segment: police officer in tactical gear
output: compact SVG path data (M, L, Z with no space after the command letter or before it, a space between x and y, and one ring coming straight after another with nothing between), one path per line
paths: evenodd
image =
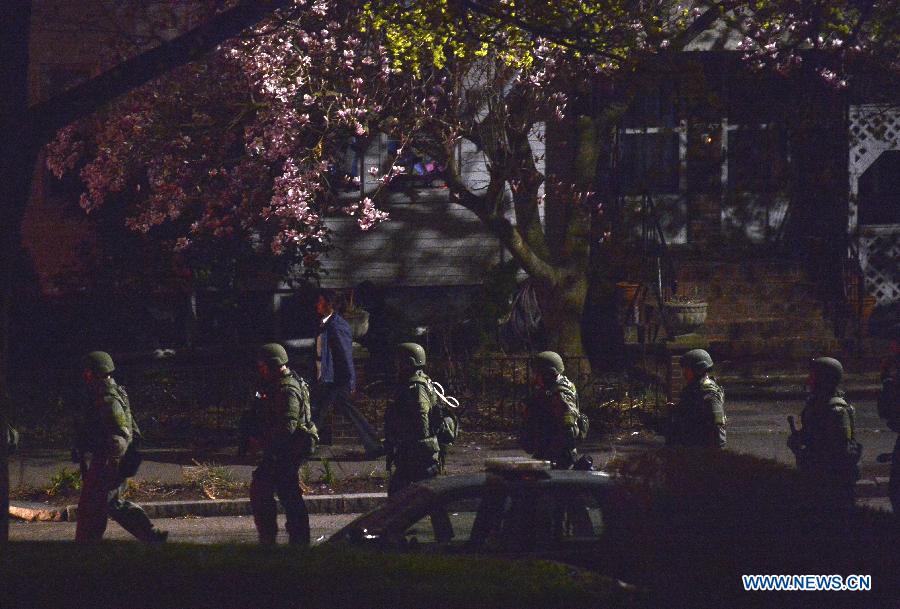
M828 357L819 357L811 361L807 385L810 392L801 415L801 428L789 436L788 445L795 455L798 470L802 474L807 493L830 505L842 508L851 508L854 500L854 485L859 476L858 463L862 446L855 440L854 425L854 409L844 398L839 386L843 375L843 367L838 360Z
M669 422L666 437L666 445L690 447L721 448L726 447L726 419L724 409L724 390L708 375L714 364L708 352L702 349L694 349L684 354L679 360L685 384L677 402L670 405Z
M318 438L310 410L309 390L306 382L288 367L288 356L283 346L276 343L262 345L257 354L256 363L259 376L259 385L253 405L245 419L248 423L247 430L251 444L262 452L257 468L253 471L250 492L251 507L260 542L264 544L275 544L277 535L277 509L275 498L276 493L286 513L286 528L291 544L309 545L310 541L310 526L307 508L300 489L299 467L310 451L309 440Z
M900 432L900 323L896 323L889 331L890 347L890 355L883 361L881 373L882 387L877 404L879 416L884 419L890 429L896 432ZM895 516L900 514L900 436L898 436L894 446L889 487L889 495Z
M166 541L167 533L155 528L145 512L137 505L121 499L120 494L124 489L127 478L136 472L139 459L136 455L135 440L140 438L140 432L133 418L127 393L110 375L116 370L111 356L107 352L93 351L82 358L83 377L87 390L87 396L81 408L73 457L81 461L90 453L90 463L85 472L79 503L75 538L78 543L99 540L103 537L109 516L139 540L150 543Z
M414 482L436 476L440 468L439 456L440 448L435 432L440 425L437 397L430 379L425 372L426 358L425 350L417 343L403 343L398 346L395 361L398 378L398 390L394 399L387 407L384 420L386 463L388 472L395 468L390 478L388 493L392 494Z
M544 351L535 356L532 380L534 392L525 405L520 442L523 449L535 458L550 461L554 469L569 469L575 464L577 457L576 443L579 436L578 423L579 412L576 386L563 375L564 365L562 358L557 353L550 351Z

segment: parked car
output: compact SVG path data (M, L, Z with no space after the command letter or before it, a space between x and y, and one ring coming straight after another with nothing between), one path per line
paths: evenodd
M390 551L449 554L477 554L518 558L541 558L601 570L605 556L603 506L615 482L607 473L595 471L555 471L535 461L530 468L525 460L517 460L509 466L495 464L485 473L440 477L414 484L393 496L381 507L358 518L333 535L328 543L344 543Z

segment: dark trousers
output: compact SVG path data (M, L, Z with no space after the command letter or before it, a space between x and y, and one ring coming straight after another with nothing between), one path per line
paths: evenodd
M299 464L289 459L274 461L267 458L254 470L250 487L250 499L254 520L261 543L275 543L278 529L275 497L276 493L286 513L286 526L290 543L308 545L310 541L310 528L308 511L299 486Z
M381 453L382 448L376 431L352 403L350 397L350 388L348 383L322 383L318 386L316 411L313 418L317 428L321 429L332 407L336 405L344 415L348 417L354 425L361 442L368 453L377 454Z
M104 459L94 458L91 462L82 487L78 505L78 515L76 523L76 541L83 542L96 541L103 538L109 517L138 539L145 542L155 541L153 524L140 506L122 499L119 494L124 490L125 480L120 477L116 466L111 466Z

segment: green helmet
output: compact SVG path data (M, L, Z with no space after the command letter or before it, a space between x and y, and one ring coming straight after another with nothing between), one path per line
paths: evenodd
M398 355L402 357L407 357L409 362L413 367L420 368L424 367L426 364L426 354L424 348L417 343L407 342L398 345Z
M812 360L811 365L812 369L821 375L820 379L836 386L841 382L843 374L843 369L842 365L837 359L829 357L820 357Z
M685 353L681 358L680 362L683 367L689 368L696 373L704 373L713 367L713 361L710 355L706 350L700 349L694 349Z
M288 356L286 351L283 346L277 343L268 343L259 348L257 355L257 360L270 365L281 366L288 363Z
M114 362L110 355L103 351L93 351L84 356L82 360L83 368L88 369L97 374L103 375L110 374L115 370Z
M564 364L560 355L552 351L539 352L535 357L535 364L537 368L541 370L552 371L558 374L562 374L564 370Z

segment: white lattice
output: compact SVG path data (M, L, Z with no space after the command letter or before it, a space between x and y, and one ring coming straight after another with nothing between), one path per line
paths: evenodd
M866 293L875 297L879 305L888 305L900 300L900 235L900 225L891 227L869 228L860 236L860 262L866 279Z
M851 105L849 109L849 185L851 194L849 228L852 233L856 228L857 218L857 202L859 178L885 150L900 150L900 106L893 106L869 104L867 105Z

